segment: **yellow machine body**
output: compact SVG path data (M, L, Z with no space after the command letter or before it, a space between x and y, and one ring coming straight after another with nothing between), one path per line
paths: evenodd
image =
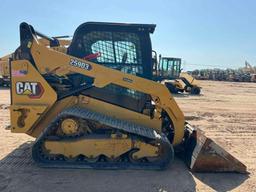
M73 72L84 74L95 78L94 85L100 88L112 83L135 90L143 92L151 95L159 111L156 111L155 117L152 119L148 116L136 113L126 109L120 109L121 113L117 112L116 110L112 111L110 107L100 109L103 112L107 113L111 116L115 117L117 114L127 118L127 120L145 125L159 125L159 121L160 111L164 108L171 118L175 128L175 135L173 145L178 144L182 142L184 131L184 122L185 124L184 116L177 104L165 86L155 82L108 68L96 64L88 61L85 62L93 68L90 71L69 65L71 59L75 59L83 63L86 61L66 55L57 51L51 50L35 41L31 45L31 52L37 65L38 72L33 68L32 64L27 61L13 61L12 73L15 70L28 70L28 73L23 76L12 78L12 88L13 96L12 94L13 107L20 105L20 104L32 106L43 106L49 109L52 107L56 100L56 94L52 88L43 79L40 74L45 74L48 72L53 71L60 76ZM17 94L15 88L18 82L25 82L29 80L33 78L33 82L42 84L44 92L40 98L31 99L27 93ZM30 132L36 132L36 127L34 123L34 127L24 126L24 129L17 129L17 132L26 132L30 130ZM12 125L16 125L17 117L12 116ZM17 108L11 111L19 116L20 112L17 112ZM39 112L39 116L41 117L45 115L47 110L43 113ZM98 112L99 108L91 108ZM154 127L159 131L159 126ZM128 79L131 81L124 81L124 79ZM79 98L78 96L76 102L78 102ZM105 78L106 75L110 78ZM54 63L50 62L54 60Z
M12 61L12 90L11 121L11 130L14 132L25 133L33 127L43 114L45 114L47 110L51 108L54 103L56 102L57 96L55 92L38 72L31 64L31 63L25 60L18 61Z
M229 161L224 160L220 167L213 166L216 171L229 171L226 166L234 158L203 135L198 135L196 130L188 127L183 113L165 85L137 76L119 71L82 58L75 57L70 55L67 48L71 41L63 41L57 45L54 38L46 37L51 43L37 38L38 33L28 24L22 22L20 30L22 42L20 48L16 50L11 60L11 131L15 133L25 133L36 138L35 144L32 148L32 156L39 165L53 167L69 167L112 168L141 168L145 169L152 168L166 168L173 158L174 152L172 146L183 146L185 151L187 163L190 168L196 171L196 167L202 171L213 171L208 160L208 166L201 166L205 161L206 154L198 158L200 150L207 151L210 156L215 156L214 161L222 160L229 155ZM118 104L107 102L90 93L84 94L83 91L93 88L100 89L105 88L110 85L116 85L127 89L132 93L136 91L150 96L150 106L155 108L145 108L141 111L137 111L121 106L122 102L126 102L123 97L119 97ZM64 83L72 74L79 74L93 79L93 84L80 84L78 88L70 90L70 94L59 90L68 89ZM229 168L233 171L244 172L247 168L239 162L236 170ZM54 81L48 77L58 77L59 82ZM195 83L192 78L191 83ZM59 85L58 89L55 84Z

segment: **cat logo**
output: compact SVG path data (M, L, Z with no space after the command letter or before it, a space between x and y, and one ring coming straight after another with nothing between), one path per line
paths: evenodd
M40 98L42 95L44 91L43 87L42 86L39 82L17 82L16 85L16 93L19 95L26 95L31 98Z

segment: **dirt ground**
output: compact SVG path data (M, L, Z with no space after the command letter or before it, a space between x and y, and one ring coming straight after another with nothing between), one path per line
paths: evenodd
M125 170L115 171L67 169L48 169L38 168L31 159L30 149L33 141L31 137L21 134L13 134L3 128L10 124L9 107L10 102L8 89L0 89L0 181L0 191L72 191L98 191L102 192L115 191L163 192L178 191L184 191L188 192L197 191L256 191L256 87L256 83L237 83L223 82L201 81L201 85L203 88L202 95L198 96L175 96L178 103L184 112L187 120L193 125L204 130L207 135L223 146L246 165L250 174L246 175L240 174L230 174L226 173L218 174L208 174L190 173L183 163L180 159L175 159L174 163L168 170L162 171L143 171Z

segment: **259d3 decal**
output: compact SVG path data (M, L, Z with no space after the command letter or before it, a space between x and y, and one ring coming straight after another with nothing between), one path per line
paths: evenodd
M80 60L72 59L72 57L69 64L75 67L76 67L90 71L92 68L93 67L89 64L84 62L78 61Z
M19 95L26 95L31 98L40 98L42 95L44 91L44 90L42 86L39 82L17 82L16 85L16 94Z

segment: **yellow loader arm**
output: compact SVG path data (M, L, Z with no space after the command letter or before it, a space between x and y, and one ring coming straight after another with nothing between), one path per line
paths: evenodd
M191 85L199 87L198 81L186 72L181 72L180 75L180 77L185 78Z

